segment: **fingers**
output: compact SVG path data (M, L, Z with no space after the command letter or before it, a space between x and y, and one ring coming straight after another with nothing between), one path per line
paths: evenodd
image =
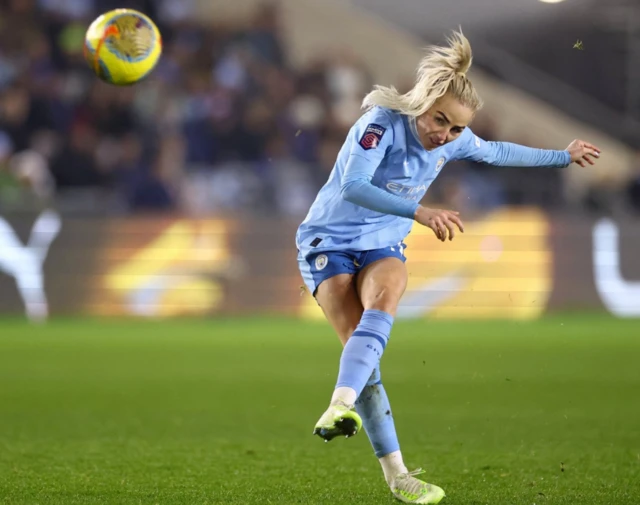
M438 237L441 241L445 241L447 237L447 230L444 224L442 219L438 216L434 218L434 222L436 226L438 229Z
M600 156L600 151L599 151L595 149L588 148L588 153L590 156L594 156L595 158L599 158Z
M444 211L441 215L433 217L431 227L438 239L444 242L448 237L451 242L456 234L455 227L457 226L460 231L464 233L464 225L457 215L459 213L451 211Z
M429 226L433 231L435 235L438 239L439 240L443 241L443 239L439 228L433 219L430 222Z
M601 149L599 148L594 145L587 142L582 142L583 146L593 151L599 156Z
M451 240L456 236L456 227L464 234L464 225L459 217L459 212L453 211L430 209L426 209L426 212L423 212L418 216L417 221L432 230L437 238L441 241L446 241L447 237ZM421 218L426 217L426 219Z
M449 234L449 239L451 242L455 236L455 229L453 224L450 219L444 219L444 224L448 230Z
M449 220L457 225L457 226L462 233L464 233L464 226L461 220L458 216L459 212L455 212L453 216L449 216Z
M595 165L595 161L599 158L600 154L595 149L589 148L585 146L581 149L582 153L578 154L579 158L575 162L582 167L586 166L585 162L591 165Z
M587 165L595 165L595 161L600 157L601 152L600 148L591 143L576 139L571 143L567 149L571 155L572 161L583 167Z
M595 165L595 163L593 159L593 155L589 154L585 154L587 155L583 156L583 160L584 160L591 165Z
M443 239L441 230L436 220L436 217L432 217L424 224L432 230L438 239L442 241Z

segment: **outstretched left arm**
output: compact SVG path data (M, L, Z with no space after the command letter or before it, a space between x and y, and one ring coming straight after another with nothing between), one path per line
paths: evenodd
M532 148L508 142L489 142L481 139L468 129L463 134L459 151L456 155L456 159L467 160L498 166L525 167L567 167L572 161L584 167L586 163L593 165L594 159L599 157L601 151L592 144L579 140L575 140L564 150L551 150Z

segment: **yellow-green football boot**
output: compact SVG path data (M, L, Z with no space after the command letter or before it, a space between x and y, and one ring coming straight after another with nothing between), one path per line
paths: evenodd
M353 410L353 406L347 405L341 402L333 402L317 422L312 434L319 436L327 442L338 436L351 437L357 434L362 429L362 422L361 418L355 410Z
M398 475L393 480L390 485L391 490L394 496L403 503L416 504L438 504L445 496L444 490L439 487L416 478L415 476L425 472L420 469L414 471Z

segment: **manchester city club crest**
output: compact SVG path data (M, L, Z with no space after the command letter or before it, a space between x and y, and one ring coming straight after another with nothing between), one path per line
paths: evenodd
M321 270L325 268L328 262L328 257L324 254L320 254L320 255L316 257L315 264L315 266L317 270Z
M435 168L436 172L439 172L444 165L444 164L446 160L444 157L441 157L437 162L437 163Z

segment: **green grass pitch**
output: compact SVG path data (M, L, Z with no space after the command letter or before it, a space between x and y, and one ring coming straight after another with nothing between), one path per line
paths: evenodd
M4 505L183 504L394 504L364 432L351 440L338 439L326 444L311 435L314 424L327 405L336 377L340 346L332 331L324 324L269 318L257 319L172 320L163 322L62 320L37 328L13 320L0 320L0 503ZM383 360L382 376L390 396L405 458L410 468L424 467L427 479L446 489L445 505L515 505L640 504L640 322L616 320L602 316L560 315L536 322L398 322Z

